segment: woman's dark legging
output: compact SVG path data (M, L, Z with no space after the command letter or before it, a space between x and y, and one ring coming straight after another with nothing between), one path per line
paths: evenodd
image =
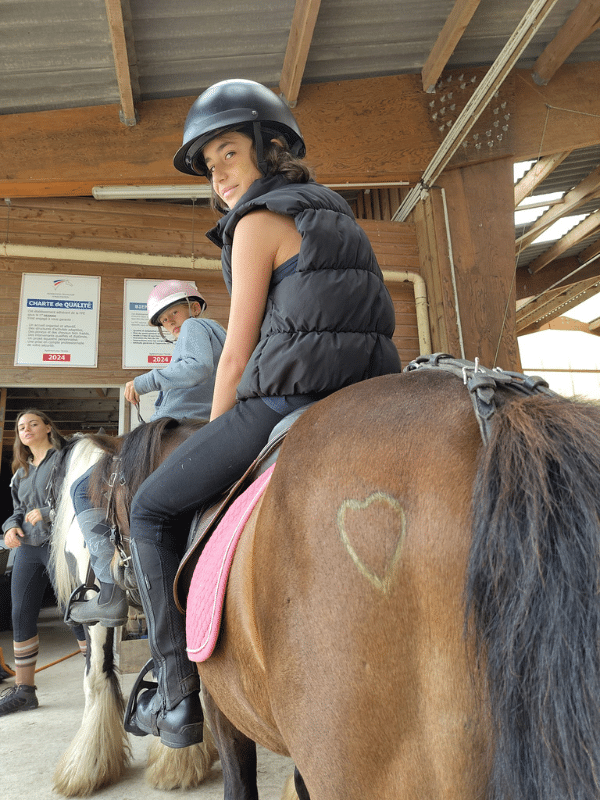
M24 642L37 635L38 631L37 623L46 590L51 581L49 573L50 543L46 543L39 546L34 546L23 543L16 549L11 577L11 591L13 638L15 642ZM72 628L74 634L78 640L83 641L85 637L84 629L80 624Z

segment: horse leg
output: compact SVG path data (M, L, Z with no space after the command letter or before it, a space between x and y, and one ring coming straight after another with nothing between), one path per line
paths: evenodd
M224 784L224 800L258 800L256 744L233 726L226 716L220 711L207 691L203 689L205 712L216 743L222 768Z
M295 787L299 800L310 800L310 796L307 790L303 779L300 773L296 767L294 767L294 783Z
M54 790L67 797L87 796L105 786L115 783L123 774L131 756L128 740L122 725L124 702L114 664L113 645L114 629L98 626L86 629L88 648L84 678L84 690L85 702L83 718L79 730L58 764L54 776Z

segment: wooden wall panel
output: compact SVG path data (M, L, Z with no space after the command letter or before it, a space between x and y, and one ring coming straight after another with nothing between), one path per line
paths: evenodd
M226 327L230 300L219 271L164 268L119 264L0 257L0 386L54 386L61 385L101 387L122 385L141 371L122 370L123 282L125 278L163 279L178 278L195 280L208 301L208 314ZM8 243L35 244L51 247L55 246L80 247L84 241L98 250L145 253L151 249L165 255L188 255L191 251L193 227L196 255L201 245L206 258L218 258L219 250L204 238L204 231L214 224L215 214L207 208L147 202L102 202L77 198L61 199L46 198L39 200L21 200L12 204L8 221ZM101 276L101 306L97 368L35 367L14 367L21 275L26 272ZM359 220L370 238L382 269L419 271L418 250L414 225L374 220ZM395 339L403 364L418 355L418 339L413 289L411 284L390 282L389 287L396 309L397 325Z
M370 219L364 220L357 220L368 235L382 271L406 271L420 274L419 253L414 223L400 223ZM396 309L396 326L394 341L398 349L403 366L419 355L419 344L416 311L412 283L388 281L387 285Z

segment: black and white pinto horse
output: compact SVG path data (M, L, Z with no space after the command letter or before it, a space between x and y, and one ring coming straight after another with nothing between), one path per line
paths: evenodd
M98 624L85 629L88 645L83 685L85 698L84 712L80 727L56 768L54 778L54 790L67 797L88 796L103 787L113 784L121 778L131 758L131 748L123 726L124 702L115 660L115 630ZM82 534L76 519L69 488L91 466L98 463L106 453L111 460L120 439L95 435L85 435L78 438L71 449L64 478L58 486L54 486L55 506L54 530L51 555L55 580L55 590L60 605L65 608L72 591L86 581L89 559ZM169 749L157 738L151 737L146 774L147 783L157 789L194 788L205 779L217 757L212 737L205 727L204 743L181 749ZM149 465L148 473L159 464Z

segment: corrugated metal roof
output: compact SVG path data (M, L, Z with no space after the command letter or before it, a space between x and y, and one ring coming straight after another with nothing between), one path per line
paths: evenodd
M575 188L600 165L600 145L573 151L552 173L549 177L536 188L531 197L541 196L555 192L561 192L565 194ZM552 243L546 242L532 244L520 253L517 260L517 267L525 267L550 248ZM600 208L600 198L595 198L582 204L569 212L569 216L593 213ZM571 248L562 255L563 258L570 256L576 256L600 238L600 230L597 235L592 235ZM516 233L517 238L532 228L530 224L523 226L517 226Z
M231 76L251 78L275 87L279 81L296 0L201 0L130 0L124 3L131 69L139 82L140 100L193 95L215 82ZM15 113L120 102L104 0L0 0L0 113ZM304 82L324 82L372 76L420 72L454 4L454 0L322 0L304 74ZM522 0L482 0L449 62L448 67L489 64L496 58L529 6ZM518 66L530 66L576 6L576 0L559 0L521 59ZM599 30L576 49L568 60L574 62L598 57Z

